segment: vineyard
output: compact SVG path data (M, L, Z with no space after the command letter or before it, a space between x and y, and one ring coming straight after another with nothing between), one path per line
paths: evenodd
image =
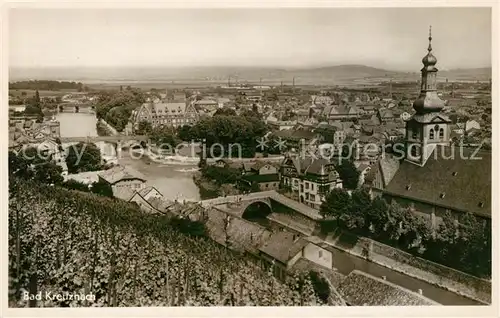
M276 280L269 271L263 271L255 259L228 250L204 237L195 237L180 233L166 216L146 215L133 205L108 198L19 179L15 177L10 180L9 215L9 306L15 307L137 306L208 306L227 305L239 306L320 305L308 275L292 274L284 283ZM33 294L38 292L94 294L95 300L25 300L21 297L23 290Z

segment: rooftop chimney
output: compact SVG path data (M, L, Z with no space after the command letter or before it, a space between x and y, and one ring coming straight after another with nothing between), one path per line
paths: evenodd
M382 279L385 280L386 280L386 276L382 276Z
M418 292L421 296L423 293L422 289L418 289Z

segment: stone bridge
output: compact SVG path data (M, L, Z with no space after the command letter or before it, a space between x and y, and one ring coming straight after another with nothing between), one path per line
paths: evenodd
M272 190L273 191L266 191L258 192L242 195L238 195L214 198L214 199L203 200L200 202L203 207L207 208L225 205L232 210L235 215L242 217L244 212L246 211L249 206L255 203L261 203L267 205L272 213L272 201L277 202L314 221L323 219L318 210L312 208L302 203L293 200Z
M86 104L68 103L61 103L63 104L59 104L57 109L58 113L64 112L79 113L95 113L95 106L90 104Z

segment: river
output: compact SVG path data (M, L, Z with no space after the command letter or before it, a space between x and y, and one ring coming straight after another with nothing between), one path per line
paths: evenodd
M200 200L200 191L193 181L191 172L183 172L184 169L191 169L196 166L180 165L165 165L152 162L148 158L133 159L128 151L122 151L118 160L120 164L130 166L145 175L149 185L156 187L167 199L172 199ZM387 280L401 286L414 291L422 289L423 295L444 305L480 305L480 303L419 280L397 272L390 269L351 255L337 249L333 255L335 266L339 272L346 275L353 270L357 269L378 277L386 276ZM55 118L60 121L61 137L97 136L96 127L97 120L94 114L76 113L60 113ZM115 148L102 142L100 146L105 155L112 155Z
M144 175L148 181L148 184L158 189L167 199L194 200L200 200L200 191L193 181L192 176L192 172L186 172L187 170L197 167L184 164L182 165L164 165L153 162L144 157L140 159L134 159L131 155L128 150L122 150L118 160L119 164L130 166ZM55 117L60 123L60 129L61 137L97 136L96 126L97 120L94 114L84 113L60 113ZM115 156L114 147L108 144L102 142L98 144L104 156Z

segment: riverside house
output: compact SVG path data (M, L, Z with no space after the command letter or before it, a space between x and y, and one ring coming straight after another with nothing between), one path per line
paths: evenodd
M100 181L103 181L109 184L112 188L114 197L125 200L129 200L133 196L135 192L144 189L146 180L144 176L139 172L127 166L121 166L119 165L112 168L99 173L98 176Z
M327 193L334 188L342 188L342 182L335 168L334 164L323 158L310 158L312 157L303 158L287 156L284 160L281 166L281 183L282 187L290 189L293 194L297 195L300 202L319 210L319 208Z

